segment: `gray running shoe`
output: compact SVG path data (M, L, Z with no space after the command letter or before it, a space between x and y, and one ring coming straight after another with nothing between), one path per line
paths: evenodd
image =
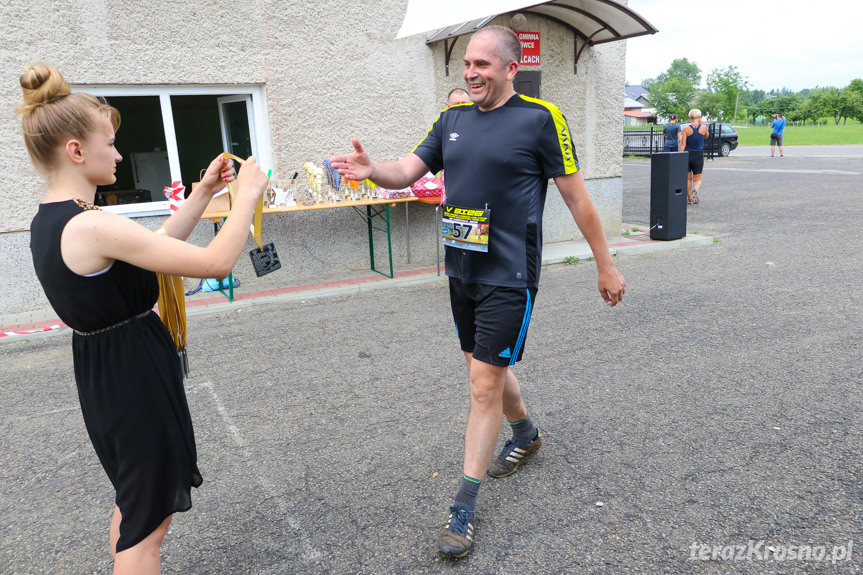
M471 547L475 531L475 512L469 511L460 505L455 505L450 508L450 514L446 526L442 528L438 545L441 552L452 557L458 558L466 555Z
M513 474L522 463L535 455L541 449L541 434L539 430L536 439L526 445L518 443L511 439L507 441L501 452L496 459L492 460L488 466L487 473L490 477L497 478L504 477Z

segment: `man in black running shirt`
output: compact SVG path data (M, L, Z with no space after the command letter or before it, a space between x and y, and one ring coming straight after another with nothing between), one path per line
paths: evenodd
M470 374L470 409L465 436L463 477L446 525L440 534L439 550L456 558L468 553L475 534L476 497L483 476L502 477L512 473L541 447L541 434L528 417L517 380L510 366L520 361L539 279L542 243L542 218L548 179L552 178L596 257L599 293L613 307L624 296L625 284L610 255L599 216L584 184L566 120L555 105L515 93L512 83L521 59L521 44L511 29L490 25L474 34L464 56L464 77L472 102L443 110L422 142L410 153L396 162L373 162L355 137L352 142L355 152L329 160L341 175L353 180L369 179L384 188L403 189L430 171L446 170L447 197L442 228L453 315ZM514 434L497 458L492 460L502 414L506 416Z

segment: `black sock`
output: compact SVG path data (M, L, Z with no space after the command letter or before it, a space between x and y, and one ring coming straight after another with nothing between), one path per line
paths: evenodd
M481 483L481 480L479 480L463 475L459 490L457 493L455 500L455 505L461 505L469 511L475 511L476 505L476 500Z
M518 422L508 422L513 432L513 438L517 443L524 444L531 443L538 435L536 428L528 416Z

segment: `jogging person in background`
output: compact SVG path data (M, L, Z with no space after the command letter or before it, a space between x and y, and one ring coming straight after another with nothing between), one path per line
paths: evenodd
M663 152L675 152L679 151L681 126L677 121L677 116L673 114L669 116L669 121L663 129L665 139Z
M692 109L689 113L690 124L682 128L680 151L689 151L687 179L687 204L698 204L700 200L698 193L701 185L704 162L704 141L708 134L708 127L702 123L702 115L700 110Z
M540 451L541 434L528 415L512 366L521 359L540 274L542 242L542 219L548 179L552 178L596 257L599 293L613 307L625 294L625 281L612 262L598 213L591 200L579 167L566 120L555 105L515 93L512 82L521 62L521 44L511 29L490 25L474 34L465 51L463 75L473 104L454 106L442 111L421 143L411 152L396 162L373 162L355 137L353 154L331 157L331 164L346 178L357 180L370 179L380 186L396 189L405 188L429 171L447 170L447 198L444 210L443 240L446 244L446 272L449 277L452 312L470 376L470 409L465 433L463 476L437 546L446 556L459 557L468 553L474 538L476 499L483 476L503 477L514 473L520 464ZM514 433L495 460L491 461L503 414Z
M771 157L775 157L775 148L778 144L780 152L780 157L784 157L783 142L783 134L786 121L784 115L780 114L776 114L771 125L772 129L771 138Z

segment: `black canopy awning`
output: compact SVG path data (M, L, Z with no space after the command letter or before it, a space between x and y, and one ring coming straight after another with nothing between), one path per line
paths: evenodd
M612 0L551 0L515 10L523 13L540 15L555 21L579 35L592 45L656 33L657 29L639 15L627 7ZM427 38L427 44L475 32L500 14L490 14L485 17L450 25L435 32Z
M425 39L428 44L445 41L447 69L455 40L460 36L474 33L502 14L515 13L535 14L554 21L574 32L576 45L575 64L585 46L621 40L656 33L657 29L630 8L612 0L551 0L544 2L517 0L501 0L468 2L455 0L451 1L452 10L448 10L449 0L437 0L434 13L423 13L428 5L422 2L409 1L408 10L399 37L430 30L432 28L422 29L425 22L437 28ZM471 16L471 20L463 21L464 16Z

